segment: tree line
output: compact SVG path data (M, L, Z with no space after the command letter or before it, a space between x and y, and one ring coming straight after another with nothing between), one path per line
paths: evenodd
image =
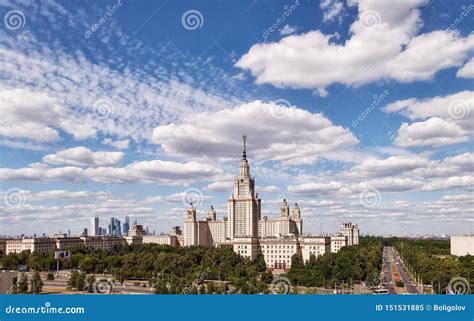
M242 293L246 294L261 293L270 293L269 285L274 278L266 268L264 257L260 254L256 260L252 261L237 254L230 248L180 247L152 244L146 244L140 247L124 246L112 252L82 248L72 249L70 259L60 262L60 268L73 269L68 285L70 289L91 292L94 281L92 274L111 274L115 281L121 283L125 280L147 280L149 286L154 287L156 293ZM381 239L364 237L357 246L343 247L339 253L327 253L317 258L311 257L308 262L303 262L299 256L292 257L292 266L286 276L291 280L293 285L332 287L336 283L355 283L372 278L380 272L383 245ZM57 268L53 253L22 252L17 254L0 255L0 264L5 269L16 269L20 265L26 265L33 271L53 271Z
M358 245L342 247L338 253L327 253L321 256L315 257L313 254L307 262L303 262L301 258L297 256L293 257L291 268L286 276L295 284L312 287L327 287L329 288L343 284L351 285L363 281L367 283L371 283L378 282L382 264L383 242L381 238L373 237L361 237Z
M424 284L432 285L435 292L440 294L448 292L448 286L451 280L455 280L460 277L466 279L468 284L457 284L462 286L466 289L470 288L471 294L474 289L474 256L469 255L458 257L449 255L450 244L448 240L418 240L399 238L395 238L387 241L394 245L402 257L407 268L413 276Z

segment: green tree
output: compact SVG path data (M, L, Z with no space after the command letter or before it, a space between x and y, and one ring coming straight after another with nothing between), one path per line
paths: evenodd
M77 284L77 281L79 276L79 272L76 270L75 270L71 272L68 282L68 288L73 289L75 289Z
M4 256L1 261L2 268L6 270L15 270L17 269L19 264L20 264L20 261L17 255L13 254L9 254L11 255Z
M156 282L155 289L155 294L169 294L169 292L166 286L166 282L160 279Z
M18 293L24 293L28 292L28 277L23 271L20 275L20 277L18 283Z
M31 284L30 282L31 287L31 291L32 293L37 294L42 292L42 288L44 284L41 277L39 272L37 271L35 271L31 279Z
M78 274L77 281L76 286L75 286L78 291L81 291L85 289L86 287L86 274L85 272L81 272Z
M89 293L93 293L94 291L94 284L96 281L95 276L93 275L88 275L86 279L86 289Z
M257 258L256 265L257 265L257 269L259 272L263 272L266 271L266 263L263 254L260 253Z
M211 282L208 282L207 286L207 290L208 294L213 294L217 291L216 290L214 282L210 281Z
M95 267L98 263L98 259L94 257L90 256L86 256L85 258L80 261L79 265L79 269L80 269L88 273L94 272L95 271Z
M404 287L404 282L400 280L397 280L395 283L396 286L399 287Z

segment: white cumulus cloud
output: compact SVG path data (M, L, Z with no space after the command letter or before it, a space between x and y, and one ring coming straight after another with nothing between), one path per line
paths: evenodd
M88 149L84 147L75 147L64 150L59 151L54 154L45 155L43 158L43 161L50 164L60 165L85 166L99 167L104 166L113 166L119 164L122 160L125 154L121 152L105 152L99 151L95 152Z
M299 108L282 106L274 103L266 103L255 101L232 109L227 109L212 113L192 114L179 123L156 127L153 133L153 142L160 144L163 150L169 155L191 158L227 159L239 157L242 145L241 136L245 133L248 137L249 151L250 157L259 160L271 160L280 161L287 164L305 164L312 163L320 158L357 144L359 142L348 129L335 125L321 114L315 114Z
M469 53L474 47L474 36L463 37L454 31L438 31L417 35L422 23L419 7L427 2L423 0L387 2L381 1L359 0L361 1L348 1L350 6L358 5L358 16L349 29L350 38L342 44L334 43L332 35L324 34L318 29L299 35L293 35L283 38L279 42L253 45L236 63L237 67L248 70L255 76L257 84L271 84L277 87L314 89L324 94L326 86L336 83L359 86L385 79L392 79L402 82L431 79L437 71L448 68L461 66L467 58ZM326 21L339 13L338 1L324 1L321 5L331 9L325 14ZM436 52L436 54L426 56L425 52Z

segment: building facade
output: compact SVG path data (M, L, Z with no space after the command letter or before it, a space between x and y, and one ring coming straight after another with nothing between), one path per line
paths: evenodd
M50 238L46 237L42 238L33 238L13 239L6 241L6 254L19 253L23 251L38 252L44 253L47 252L51 252L59 250L67 250L84 247L101 250L113 251L118 249L123 245L127 245L126 238L102 236L97 237L85 236L79 237L66 237Z
M474 236L451 236L450 239L450 244L451 254L457 256L474 255Z
M354 245L358 244L359 232L358 225L354 225L350 222L343 222L341 228L340 227L340 232L342 235L347 237L347 245Z
M230 247L239 255L255 260L259 254L263 255L267 267L271 269L290 269L293 255L299 256L304 262L329 252L338 252L342 247L358 244L359 234L358 226L346 221L342 224L339 233L331 236L303 234L303 221L300 208L296 202L292 208L286 199L282 201L277 218L261 217L261 206L262 202L255 190L255 181L251 174L247 158L246 141L246 136L243 136L244 144L238 175L234 177L233 190L227 201L227 215L218 221L216 211L212 205L204 219L197 219L196 207L191 203L186 212L183 233L178 225L172 228L169 234L157 235L149 235L143 226L135 223L129 227L129 218L126 217L122 236L121 221L111 217L109 227L108 236L102 236L106 232L99 227L99 218L93 217L91 223L91 236L84 235L79 237L31 238L6 240L6 254L17 253L27 250L34 252L46 252L58 250L68 250L81 247L112 251L117 249L124 245L160 244L172 246Z
M94 217L92 218L91 219L91 233L90 231L91 236L98 236L100 235L99 218L100 217Z
M291 265L291 259L293 255L297 255L307 262L313 254L316 257L328 252L338 252L342 246L358 244L359 231L358 226L351 223L343 223L339 234L332 236L325 236L303 235L303 221L300 208L296 202L292 209L285 198L282 202L278 218L270 220L267 216L261 217L261 200L255 190L255 180L251 175L247 158L246 143L246 136L243 136L244 145L239 170L239 175L234 178L233 192L229 197L227 203L227 215L221 220L217 220L216 210L211 206L207 217L201 220L197 220L195 207L192 203L187 210L184 222L184 246L231 247L239 255L255 260L259 254L263 254L267 267L274 269L288 269Z
M23 251L30 251L31 253L36 252L50 252L56 250L56 243L55 239L44 237L46 238L29 238L8 240L6 243L6 255L13 253L19 253Z

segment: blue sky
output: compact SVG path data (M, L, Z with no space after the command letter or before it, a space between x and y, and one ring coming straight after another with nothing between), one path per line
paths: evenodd
M247 134L251 171L263 202L263 215L276 216L282 197L301 205L305 232L335 232L342 221L358 223L363 233L396 235L473 233L473 150L474 114L473 89L474 65L473 4L463 1L347 1L338 0L308 1L122 1L0 2L1 25L0 32L0 208L0 234L80 232L98 215L104 228L109 218L129 216L158 232L167 232L170 226L182 224L187 201L198 203L198 215L204 215L213 204L220 218L226 215L226 203L241 156L241 135Z

